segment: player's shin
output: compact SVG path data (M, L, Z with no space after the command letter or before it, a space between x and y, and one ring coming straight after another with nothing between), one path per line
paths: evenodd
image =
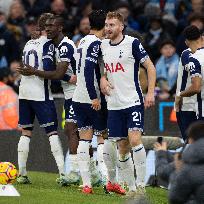
M83 183L84 188L86 186L91 187L91 175L89 170L90 168L90 157L89 152L90 142L92 141L88 140L80 140L79 143L77 151L77 155L79 168Z
M65 174L64 169L64 157L62 148L60 139L58 135L53 135L49 136L50 145L52 153L55 159L56 163L58 167L59 173L60 175L64 175Z
M108 179L111 183L116 183L116 173L117 157L117 148L116 143L111 141L107 139L104 142L104 149L103 156L106 167L107 167Z
M24 176L26 176L27 175L26 166L29 150L30 137L22 135L20 138L18 145L18 161L19 171L19 175Z
M105 184L106 183L108 178L106 177L108 177L107 168L104 161L103 154L104 150L102 149L104 149L104 145L103 143L99 143L97 149L97 157L98 165L98 169L102 177L102 182Z
M129 189L129 191L136 191L136 187L134 173L134 166L131 155L132 154L129 153L125 154L119 154L118 167L118 171L120 172L121 180L123 180L127 185Z
M137 178L136 182L137 186L141 186L143 187L145 186L145 182L146 166L146 154L145 149L143 145L144 144L140 144L136 146L134 146L132 147L133 153L133 158L136 171L137 177Z

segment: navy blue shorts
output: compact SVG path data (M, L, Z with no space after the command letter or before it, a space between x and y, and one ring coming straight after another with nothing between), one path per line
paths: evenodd
M72 122L77 123L76 115L75 115L72 103L72 99L67 99L69 100L65 100L64 105L65 114L65 118L66 122Z
M80 130L93 129L95 133L95 135L100 135L101 133L102 132L107 129L107 114L106 110L102 109L98 111L94 111L96 110L92 109L91 104L75 102L73 102L73 106L77 121L78 128L79 132Z
M57 115L54 102L53 100L41 101L36 101L21 99L19 99L19 126L23 128L30 128L32 129L35 117L36 116L39 122L40 126L45 128L46 133L48 134L52 132L56 132L58 124Z
M177 122L181 132L182 137L184 141L187 139L186 131L187 129L190 125L191 124L196 121L197 121L197 119L196 112L190 111L178 111L180 112L176 112Z
M108 137L111 138L115 139L126 138L128 135L128 131L135 130L142 132L143 132L144 126L144 106L142 105L137 105L139 106L134 106L126 109L118 110L108 110L108 120L107 124L108 130Z

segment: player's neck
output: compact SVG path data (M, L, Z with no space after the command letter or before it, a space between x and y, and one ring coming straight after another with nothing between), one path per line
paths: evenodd
M65 36L61 33L54 39L53 40L53 41L56 47L57 46L58 46L64 37Z
M117 44L121 42L123 40L124 36L122 33L119 33L119 34L116 38L112 39L110 39L111 44Z
M204 47L203 46L203 45L201 41L196 41L192 43L190 47L190 48L193 54L194 53L195 53L197 49Z
M98 38L101 39L102 39L102 32L100 31L94 30L90 30L89 34L94 35Z

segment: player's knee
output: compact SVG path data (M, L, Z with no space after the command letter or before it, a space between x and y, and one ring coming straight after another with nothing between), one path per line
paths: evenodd
M124 155L130 152L130 145L128 140L120 140L119 142L118 140L118 145L119 153L122 155Z
M84 130L82 128L79 132L80 139L87 140L92 140L93 134L93 130L92 129L88 129Z
M141 132L137 131L129 131L128 135L129 141L131 147L138 146L136 145L142 144L141 136Z
M24 135L30 137L31 137L32 133L33 127L26 127L28 128L23 128L22 131L22 135Z
M45 127L45 131L48 136L50 137L52 135L56 135L57 133L57 125L55 125L57 124Z

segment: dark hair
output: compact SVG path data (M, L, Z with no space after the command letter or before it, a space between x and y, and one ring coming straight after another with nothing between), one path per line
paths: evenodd
M194 140L195 141L199 140L200 138L204 138L204 121L197 121L193 123L188 127L187 131L187 135L188 139L190 138Z
M44 13L39 17L38 22L38 26L40 31L46 30L45 29L45 25L46 21L54 16L53 14L49 13Z
M3 81L4 78L9 76L11 73L10 69L6 67L2 67L4 68L0 68L0 81Z
M204 15L202 13L194 12L190 14L188 18L188 22L191 23L192 21L199 20L204 23Z
M101 10L94 10L89 14L88 18L89 16L89 20L91 29L95 30L99 30L103 29L103 28L105 25L106 14L105 11Z
M193 25L189 25L191 26L188 26L184 29L183 34L186 40L196 40L200 38L201 34L200 30L195 26Z
M174 41L170 39L165 39L167 40L164 40L160 43L159 48L161 50L163 46L168 45L173 45L171 46L176 47Z

